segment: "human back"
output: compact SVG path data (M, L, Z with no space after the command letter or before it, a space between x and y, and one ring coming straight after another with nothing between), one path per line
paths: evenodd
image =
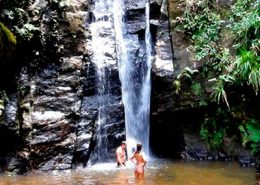
M140 164L145 164L146 162L146 161L143 156L142 152L137 152L137 150L134 154L134 157L138 166Z
M145 160L143 155L141 151L142 147L142 145L141 144L137 144L137 148L133 155L130 159L136 166L135 165L135 170L134 170L136 178L142 178L144 175L144 167L146 164L146 160Z

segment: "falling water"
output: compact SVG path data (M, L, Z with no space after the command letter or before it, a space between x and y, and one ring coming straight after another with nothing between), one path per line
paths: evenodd
M109 117L107 109L110 103L109 93L110 89L109 72L109 65L115 63L108 54L114 48L114 44L113 39L111 42L111 38L114 38L113 24L112 15L112 5L110 0L97 0L94 7L93 14L93 21L91 24L92 45L93 53L92 60L96 67L96 86L98 90L98 98L99 102L98 115L97 142L96 148L94 152L94 157L95 161L102 162L108 159L108 148L107 133L106 124Z
M146 58L141 65L137 65L135 61L131 60L134 53L132 53L127 49L131 47L130 44L134 44L130 35L126 32L124 22L124 3L120 0L114 0L114 21L116 34L117 50L117 55L119 68L119 72L120 78L122 85L122 94L125 112L126 132L126 136L128 147L127 146L128 154L132 152L132 148L135 148L136 143L143 143L143 150L146 155L149 156L149 149L150 109L150 102L151 84L150 80L151 62L151 42L150 29L149 18L150 10L149 0L147 0L146 5L146 25L145 36L146 54Z
M147 66L144 83L143 82L142 96L143 104L142 106L143 112L145 115L146 116L145 121L147 131L146 132L147 136L146 137L146 145L145 152L146 150L148 157L149 155L149 143L150 123L150 108L151 88L151 77L152 57L152 51L151 42L150 23L150 1L148 0L146 0L146 28L145 33L146 53L146 58L147 56L146 62Z

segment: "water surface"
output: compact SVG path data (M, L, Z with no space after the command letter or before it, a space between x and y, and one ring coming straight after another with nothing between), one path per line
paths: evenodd
M4 176L0 177L0 185L251 185L255 184L255 169L251 168L242 168L235 162L226 163L218 162L176 162L161 160L153 162L149 162L145 170L145 177L141 180L136 180L133 171L133 167L130 163L126 168L118 168L113 164L102 164L83 169L70 172L58 172L50 174L32 174L25 176Z

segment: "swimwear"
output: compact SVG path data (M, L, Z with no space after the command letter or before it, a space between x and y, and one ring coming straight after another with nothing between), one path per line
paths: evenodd
M136 165L134 172L139 174L143 174L144 172L144 165L143 164L140 164Z

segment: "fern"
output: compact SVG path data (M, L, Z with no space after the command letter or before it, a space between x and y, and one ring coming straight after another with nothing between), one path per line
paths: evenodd
M235 62L235 74L241 81L242 82L246 82L253 87L256 94L258 93L260 84L260 61L260 57L258 56L257 56L256 52L252 51L247 51L249 50L242 49L239 53L239 55L236 61Z
M257 147L260 143L260 126L259 121L258 121L254 119L251 119L249 120L243 124L242 123L239 127L239 129L242 135L242 144L246 147L248 143L253 153L257 152Z

